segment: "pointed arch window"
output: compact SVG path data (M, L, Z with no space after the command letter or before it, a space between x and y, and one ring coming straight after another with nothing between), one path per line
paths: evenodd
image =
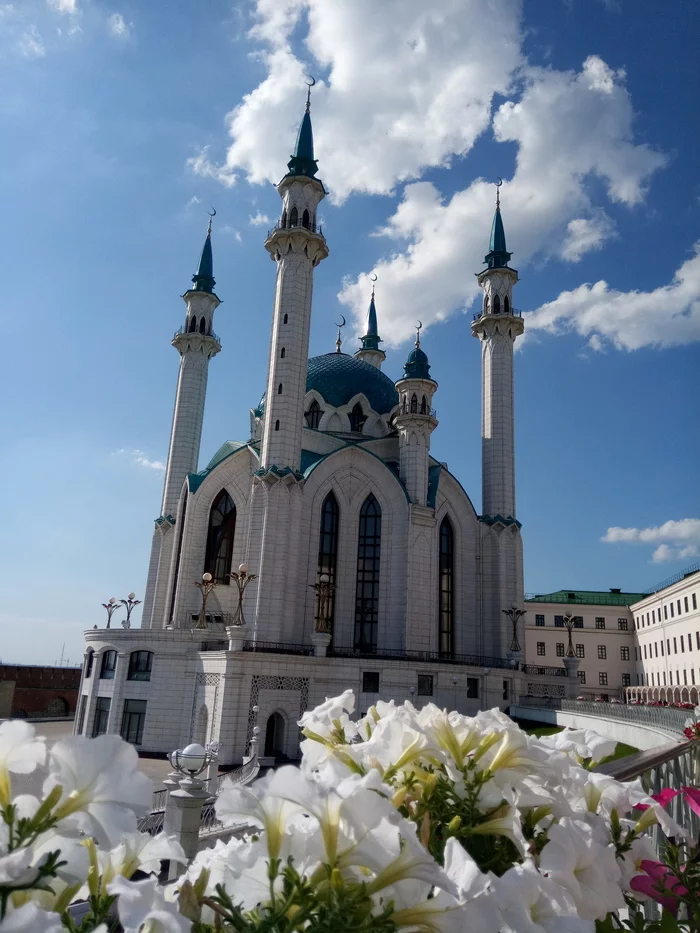
M493 300L493 304L494 314L500 314L500 295L495 295Z
M222 490L215 499L210 511L204 572L212 573L214 582L228 585L230 581L229 575L232 559L236 517L236 511L234 503L226 490Z
M289 314L285 313L283 319L283 324L287 324L288 322L288 315Z
M427 413L427 404L426 397L424 394L422 397L420 410L422 414L423 414Z
M319 547L317 573L317 580L324 573L329 576L331 585L336 583L336 574L339 522L339 507L334 493L330 492L325 499L322 506L319 539ZM334 595L332 590L329 598L328 617L332 630L332 626L334 615Z
M323 412L317 400L314 399L311 403L309 408L305 415L306 423L309 428L316 430L318 430Z
M294 227L298 226L298 211L296 206L293 206L290 213L290 227Z
M286 209L284 209L282 214L281 221L280 225L283 229L287 227L287 213Z
M505 295L504 302L504 313L509 314L510 312L510 304L509 297Z
M206 334L206 320L203 316L200 320L199 331L202 335Z
M488 314L489 310L489 300L488 296L485 296L484 301L484 313Z
M371 492L363 503L360 513L358 545L355 612L354 648L369 653L376 651L377 641L381 536L381 507Z
M414 393L411 398L410 407L410 413L418 413L418 404L417 395Z
M192 333L196 332L197 326L197 321L196 316L192 316L190 320L189 325L188 332Z
M309 229L310 225L310 217L308 209L305 209L302 216L302 226Z
M440 524L439 539L439 650L441 654L449 656L454 653L453 627L454 605L453 593L454 579L454 538L452 525L447 515Z
M349 416L351 431L355 433L361 433L364 425L368 417L364 413L361 405L358 402L353 408Z
M281 395L283 390L283 386L281 382L278 386L277 394L280 395Z
M286 349L283 347L281 350L280 358L284 359L286 355Z

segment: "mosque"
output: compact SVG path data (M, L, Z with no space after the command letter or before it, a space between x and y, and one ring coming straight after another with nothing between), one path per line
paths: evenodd
M515 508L513 350L524 324L512 301L518 274L511 266L498 199L484 269L477 274L484 300L470 327L482 350L482 514L478 514L458 478L431 454L431 439L439 424L434 404L438 386L419 335L397 380L385 373L379 313L372 293L365 332L355 353L337 351L308 359L314 271L329 253L316 211L326 194L315 157L308 101L292 156L278 187L281 215L264 244L277 268L266 389L250 416L250 437L244 441L226 440L202 470L198 467L209 363L223 349L213 327L217 308L210 223L197 271L184 297L185 319L171 342L179 355L179 370L161 510L155 522L141 626L88 629L76 733L118 732L145 752L166 752L192 741L219 740L222 763L241 761L258 717L267 758L294 759L298 753L300 714L328 697L353 687L361 713L379 699L432 701L468 712L507 704L548 672L527 667L511 619L524 600L521 528ZM551 685L552 695L563 695L559 677Z

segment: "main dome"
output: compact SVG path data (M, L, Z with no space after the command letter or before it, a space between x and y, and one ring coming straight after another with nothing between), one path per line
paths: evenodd
M398 395L393 381L378 368L358 358L342 353L334 352L311 358L308 362L306 391L316 390L326 402L336 408L345 405L358 393L363 393L369 402L373 410L379 414L388 414L398 403Z

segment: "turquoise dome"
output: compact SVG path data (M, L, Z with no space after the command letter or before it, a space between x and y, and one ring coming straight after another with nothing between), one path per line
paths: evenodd
M424 351L418 345L410 352L404 367L404 378L419 378L430 379L430 368L428 358Z
M379 369L356 357L341 353L329 353L309 359L308 363L306 391L314 390L319 393L326 402L335 407L346 405L359 392L365 395L374 411L380 414L388 414L398 403L398 395L393 381Z

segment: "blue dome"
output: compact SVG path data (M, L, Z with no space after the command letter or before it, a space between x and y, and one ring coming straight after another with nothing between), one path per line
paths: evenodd
M424 351L418 345L410 352L404 367L404 378L421 378L430 379L430 368L428 358Z
M363 393L368 400L373 410L380 414L388 414L398 403L398 395L393 381L379 369L356 357L341 353L329 353L309 359L308 363L306 391L315 390L332 406L339 407L346 404L358 393Z

